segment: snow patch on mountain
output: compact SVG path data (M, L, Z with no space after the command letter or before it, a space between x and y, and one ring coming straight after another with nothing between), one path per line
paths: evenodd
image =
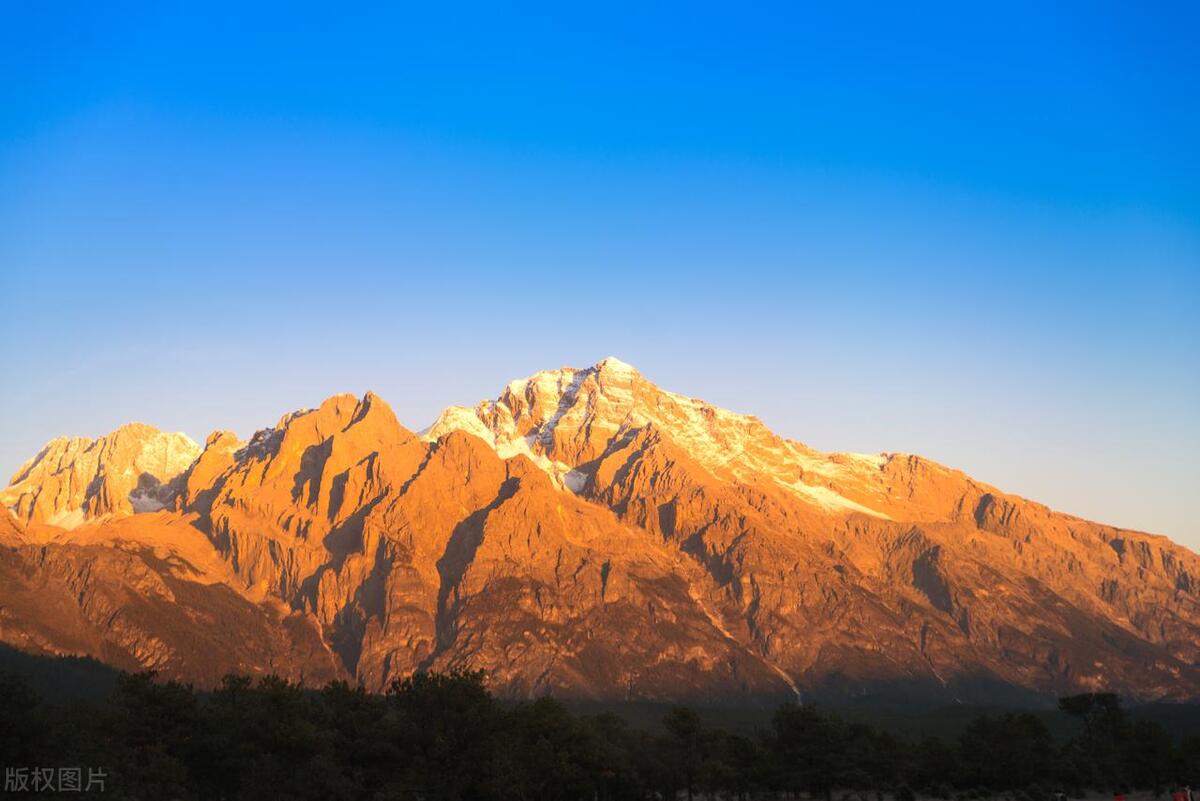
M596 364L595 369L600 372L619 376L632 377L640 375L638 371L631 365L613 356L608 356Z
M496 444L493 432L487 427L474 410L461 406L446 407L432 425L420 432L419 436L428 441L435 441L446 433L457 430L473 435L482 439L495 449Z
M807 500L827 510L837 512L857 512L883 519L891 519L888 515L856 502L826 487L811 485L798 481L789 483L777 478L779 484L786 487Z
M770 479L824 510L887 516L860 501L883 495L877 476L888 457L882 454L851 454L823 453L774 434L758 418L719 408L699 399L663 390L642 377L633 366L611 356L588 368L562 368L511 381L498 399L482 402L473 408L448 407L422 436L431 441L454 429L467 432L489 443L503 459L523 454L544 470L562 487L580 493L587 477L577 471L571 454L556 452L568 444L573 451L593 453L614 446L617 437L651 425L703 467L719 478L749 483ZM827 487L835 485L859 501Z
M81 508L58 511L46 519L47 524L69 530L79 527L85 522L85 511Z

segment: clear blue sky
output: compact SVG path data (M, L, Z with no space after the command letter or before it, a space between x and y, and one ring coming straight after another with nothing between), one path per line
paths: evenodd
M1200 550L1200 469L1200 54L1196 3L821 4L817 7L680 4L416 5L386 11L341 5L135 5L44 2L9 4L0 34L0 464L8 472L57 433L96 435L134 418L200 438L218 426L248 433L333 392L378 390L411 428L426 426L442 406L493 397L511 377L617 354L666 387L760 416L780 432L824 449L917 451L1065 511L1169 535Z

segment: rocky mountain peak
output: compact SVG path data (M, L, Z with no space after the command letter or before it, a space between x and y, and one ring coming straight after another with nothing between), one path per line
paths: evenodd
M152 426L137 422L126 424L99 438L55 438L17 471L8 487L0 492L0 503L24 523L43 522L69 528L79 525L85 518L156 510L168 504L173 494L172 482L184 472L200 454L200 447L185 434L163 432Z
M614 356L608 356L595 364L593 369L600 373L616 376L622 376L632 378L640 375L639 371L633 366L625 362Z
M868 514L886 519L887 489L878 475L886 456L818 452L796 441L779 437L755 416L728 411L699 399L664 390L615 357L609 357L588 368L560 368L510 382L496 400L482 402L472 409L451 406L425 434L433 440L450 430L461 430L486 440L504 458L524 453L566 488L587 486L599 461L628 446L640 431L654 427L675 447L718 479L770 485L827 511Z
M204 447L135 423L97 440L55 439L20 470L1 498L14 515L0 514L0 609L22 610L0 628L0 640L54 652L122 655L123 663L207 682L229 669L284 669L295 675L350 676L375 689L418 668L481 667L505 693L665 699L728 698L892 686L962 701L982 685L1046 693L1113 688L1149 698L1200 698L1200 557L1166 539L1080 520L982 483L914 454L824 453L772 432L761 420L660 388L630 366L610 357L589 367L548 370L508 383L494 400L446 409L421 436L408 431L375 393L335 395L241 441L230 432L213 432Z

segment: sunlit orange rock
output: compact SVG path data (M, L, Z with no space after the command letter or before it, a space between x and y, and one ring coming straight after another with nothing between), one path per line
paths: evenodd
M110 514L123 514L161 509L174 494L169 484L192 463L200 451L199 447L184 434L163 432L141 423L130 423L105 436L95 439L62 437L51 441L35 456L24 464L12 478L8 487L0 492L0 504L10 509L22 522L43 522L68 528L79 525L84 519Z
M334 396L315 409L292 413L243 442L228 432L211 434L201 453L149 429L110 435L98 452L85 441L56 440L21 471L1 497L14 514L0 523L0 548L13 580L0 585L0 640L47 653L91 653L121 665L153 666L203 683L232 663L316 680L352 675L374 690L419 668L481 667L499 692L605 698L718 700L777 699L799 693L903 692L908 697L973 700L1107 688L1146 698L1200 698L1200 557L1162 537L1117 529L1054 512L915 455L823 453L773 434L761 421L663 390L615 358L589 368L553 370L510 383L494 401L448 409L421 435L406 429L375 394ZM138 486L115 481L125 464L155 476L157 512L130 501ZM184 635L212 643L222 654L184 646ZM95 581L83 587L71 573L86 566ZM239 649L214 644L226 634L244 643ZM126 622L107 627L103 613Z

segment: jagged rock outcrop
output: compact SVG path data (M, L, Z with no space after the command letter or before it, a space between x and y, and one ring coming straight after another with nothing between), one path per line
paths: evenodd
M725 700L893 688L934 698L996 699L998 692L1056 692L1108 688L1147 698L1200 698L1200 557L1164 538L1090 523L1007 494L916 455L822 453L774 434L761 421L660 389L627 364L608 358L591 368L554 370L510 383L496 400L448 410L421 436L405 428L378 396L335 396L314 409L290 414L245 442L219 431L183 464L110 457L100 468L88 445L50 444L0 496L16 515L0 522L0 550L13 579L0 588L0 639L35 651L85 653L205 681L231 666L281 671L311 679L352 675L374 690L416 669L467 666L486 669L496 689L521 696L546 692L584 697ZM126 464L157 477L166 511L144 513L114 476ZM106 491L77 495L75 476L102 475ZM125 438L98 453L143 453ZM55 601L39 612L32 587Z
M32 653L44 655L89 655L126 670L151 669L213 687L226 673L275 673L316 683L349 676L323 642L318 625L279 602L252 595L239 588L225 564L216 558L203 535L187 521L162 512L82 525L56 539L43 528L34 542L0 541L0 641Z
M568 491L611 509L623 520L667 538L699 562L722 588L718 601L727 627L746 627L757 650L806 687L902 680L957 692L956 684L985 682L1057 691L1115 686L1152 697L1197 693L1200 599L1193 585L1200 560L1165 538L1097 525L1000 492L922 457L903 454L825 454L776 436L758 420L658 389L627 364L610 358L584 370L562 369L511 383L496 401L447 410L427 434L432 437L454 429L475 432L502 453L526 452Z
M189 467L200 452L200 447L183 433L167 433L142 423L130 423L105 436L95 439L61 437L51 441L34 457L21 466L6 488L0 492L0 503L23 522L44 522L67 528L77 526L85 519L114 514L155 511L169 504L174 496L173 480Z

